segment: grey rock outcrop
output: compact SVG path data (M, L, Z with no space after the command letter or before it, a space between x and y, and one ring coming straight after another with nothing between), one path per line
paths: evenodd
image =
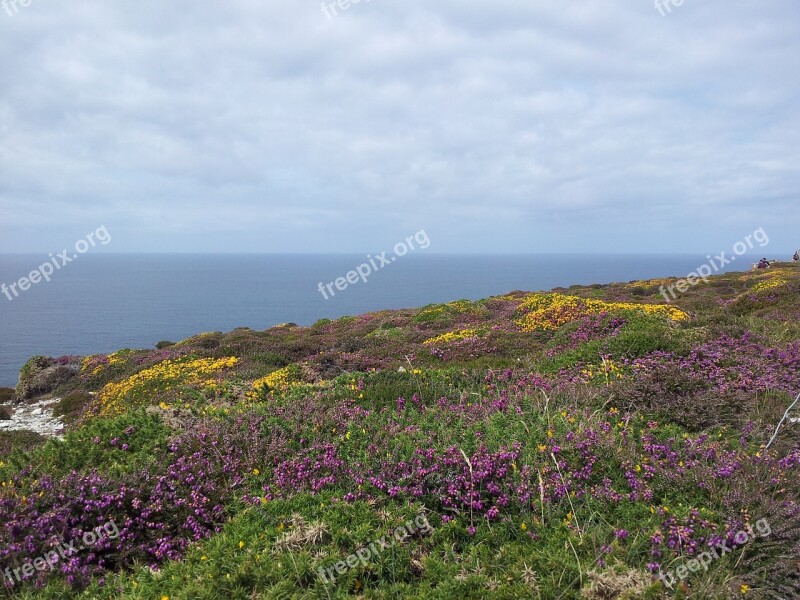
M67 382L78 374L80 370L80 357L64 357L57 359L41 356L37 356L30 359L23 368L20 373L19 381L16 388L17 401L24 401L45 394L49 394L59 386Z

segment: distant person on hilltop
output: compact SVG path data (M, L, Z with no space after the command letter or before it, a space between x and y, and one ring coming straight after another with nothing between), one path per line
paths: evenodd
M800 250L797 250L793 256L793 261L798 262L800 262Z
M757 266L758 269L765 269L770 267L770 263L769 262L766 258L762 258L759 262Z

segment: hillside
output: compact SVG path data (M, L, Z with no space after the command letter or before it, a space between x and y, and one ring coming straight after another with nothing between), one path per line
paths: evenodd
M547 293L515 292L474 302L462 301L320 321L309 328L286 324L262 331L211 332L149 350L122 350L110 355L31 359L22 372L16 396L29 402L46 394L59 398L56 411L70 425L63 440L0 431L0 561L9 593L20 598L330 598L354 595L369 598L800 598L800 424L787 418L771 446L766 448L785 412L800 392L800 266L783 263L768 270L714 276L666 304L660 290L675 279L560 288Z

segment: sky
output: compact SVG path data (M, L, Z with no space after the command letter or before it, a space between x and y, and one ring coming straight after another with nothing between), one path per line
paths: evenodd
M728 248L760 227L769 234L771 255L790 253L800 246L800 2L790 0L662 0L660 9L650 0L495 0L479 3L450 0L363 0L354 4L299 0L84 1L4 0L0 20L0 253L57 251L102 226L113 238L100 252L185 252L354 253L386 249L423 228L431 240L429 252L446 253L706 253Z

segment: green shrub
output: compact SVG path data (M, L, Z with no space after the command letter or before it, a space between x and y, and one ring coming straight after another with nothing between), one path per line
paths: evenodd
M42 444L46 439L37 433L27 430L17 430L15 431L0 431L0 456L6 457L13 452L24 451L30 450Z
M600 356L606 353L605 345L605 340L594 340L589 342L582 344L576 348L567 350L551 358L544 358L538 364L538 370L547 373L553 373L565 368L573 367L579 363L596 363L600 361Z
M154 460L158 448L164 447L171 430L163 423L160 417L139 410L118 417L107 419L93 419L77 430L67 433L63 440L52 439L42 444L46 439L32 432L0 432L0 434L31 434L17 439L8 438L7 445L8 462L0 478L31 464L34 473L56 477L63 476L73 470L81 472L96 469L101 471L122 473L132 471ZM4 452L3 438L0 436L0 453Z
M206 337L198 340L197 344L200 348L208 350L212 350L220 346L219 340L211 337Z
M175 345L175 342L170 341L166 340L161 340L163 341L160 341L155 345L156 349L161 349L169 347Z
M399 327L388 327L382 326L382 327L371 332L365 336L369 339L376 339L399 338L403 337L404 333L403 329Z
M276 367L281 368L290 364L290 361L285 357L273 352L266 352L264 353L259 353L247 356L253 361L268 367Z
M7 403L14 403L16 396L14 388L0 388L0 403L4 404Z
M655 351L674 352L680 353L685 349L678 336L667 327L657 329L624 329L616 336L609 339L607 347L611 355L617 357L625 355L631 358L641 357Z
M348 353L354 353L366 347L367 343L363 338L355 336L345 336L343 335L337 340L336 349Z
M10 420L12 416L13 412L13 408L8 405L0 405L0 420Z
M89 403L92 399L92 395L85 391L81 390L75 390L64 396L55 406L53 410L54 416L61 417L65 423L73 423L82 414L83 410Z
M459 300L448 303L442 304L430 304L420 309L416 315L412 318L412 323L419 324L431 324L435 323L445 326L454 323L459 315L485 316L488 312L484 303L474 303L468 300Z
M614 359L623 357L638 358L656 351L673 352L682 354L688 351L692 335L685 330L674 327L661 317L643 315L633 312L625 311L624 316L628 321L616 335L592 340L548 358L542 358L539 363L540 369L546 372L556 372L563 368L572 367L579 363L598 364L601 355L611 355ZM568 344L570 337L579 327L578 321L566 324L559 328L548 343L548 347L553 348Z

